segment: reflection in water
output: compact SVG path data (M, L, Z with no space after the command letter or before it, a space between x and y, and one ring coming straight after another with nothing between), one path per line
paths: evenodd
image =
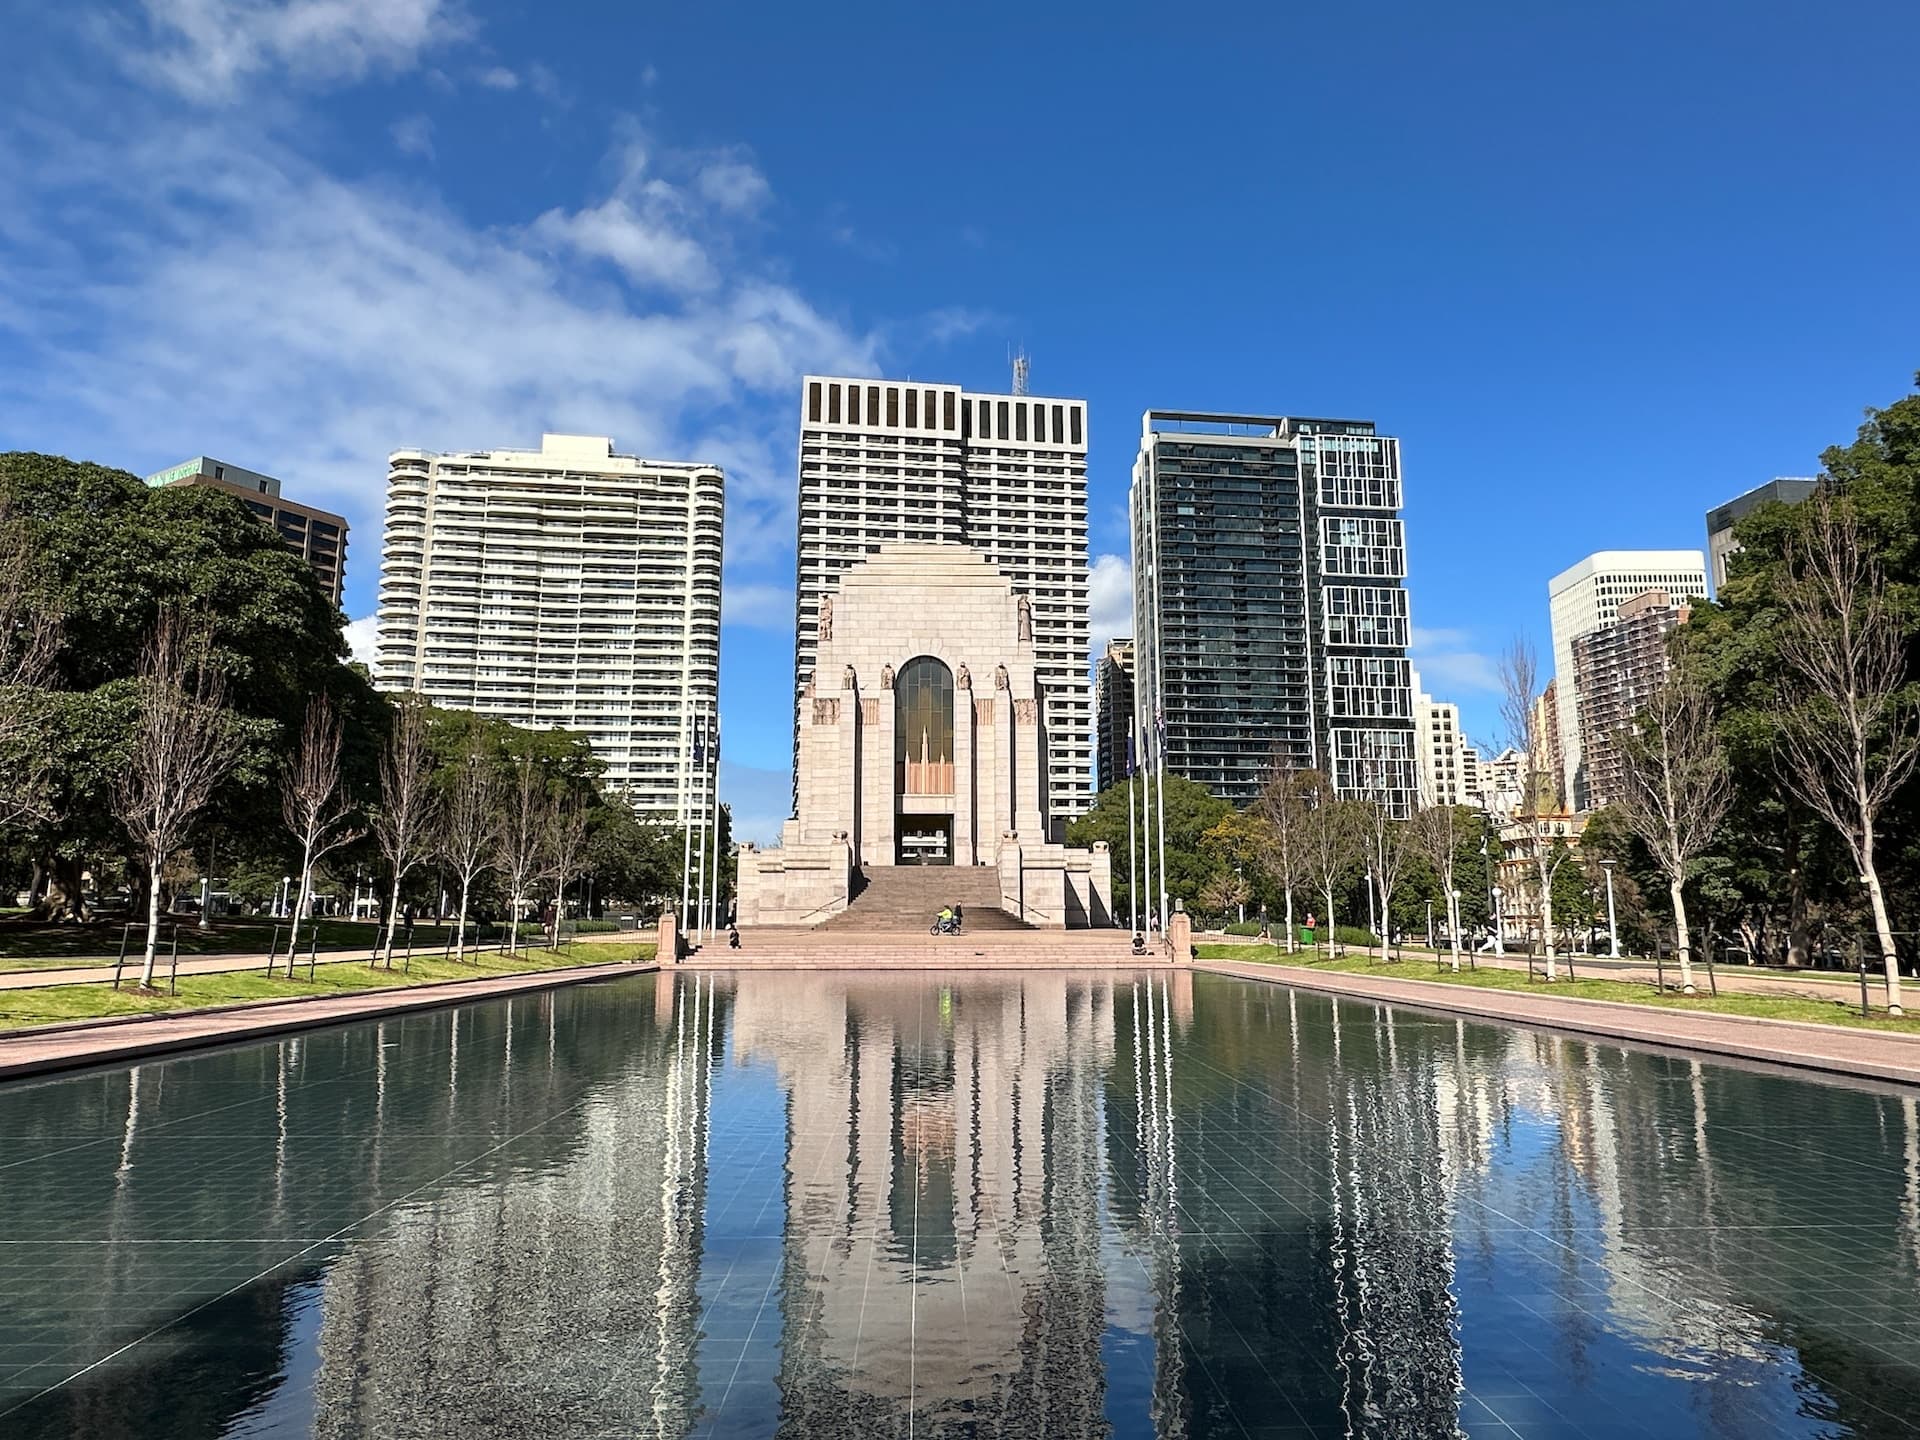
M329 1031L0 1092L0 1434L25 1436L1022 1435L1431 1437L1482 1433L1911 1436L1920 1407L1920 1121L1911 1093L1832 1086L1206 977L1027 972L995 975L679 974Z

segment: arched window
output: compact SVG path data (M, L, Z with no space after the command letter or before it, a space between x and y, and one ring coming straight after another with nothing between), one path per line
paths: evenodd
M947 665L934 657L922 656L908 661L898 672L895 685L896 723L896 781L898 793L908 795L952 795L954 787L954 688L952 672Z

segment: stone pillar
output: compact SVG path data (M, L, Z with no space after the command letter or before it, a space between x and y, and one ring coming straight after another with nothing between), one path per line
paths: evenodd
M861 700L862 742L863 844L860 858L865 864L892 865L896 857L897 801L895 779L895 746L896 714L895 697L892 691L882 690Z
M971 691L956 690L954 698L954 726L953 864L971 866L980 863L975 833L975 789L976 763L975 731Z
M836 814L846 817L847 833L856 857L863 858L866 839L861 822L860 804L861 800L859 726L859 690L855 685L843 688L835 699L838 729L835 739L838 768L834 810Z
M656 937L656 962L664 965L678 963L678 936L677 917L672 910L663 911L659 920Z
M1040 798L1045 781L1040 743L1039 702L1032 697L1012 701L1013 714L1014 787L1016 799L1014 826L1025 843L1045 844L1048 837L1042 832Z
M1170 961L1182 965L1192 960L1192 936L1190 916L1185 912L1181 901L1176 900L1174 910L1169 918L1166 936Z

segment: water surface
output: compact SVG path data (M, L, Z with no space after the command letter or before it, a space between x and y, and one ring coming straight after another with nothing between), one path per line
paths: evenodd
M647 976L0 1090L0 1436L13 1437L390 1436L1470 1436L1887 1437L1920 1434L1920 1122L1913 1093L1830 1085L1211 977L1161 974Z

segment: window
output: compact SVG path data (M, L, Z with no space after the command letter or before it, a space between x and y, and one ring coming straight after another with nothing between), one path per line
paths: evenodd
M888 427L894 429L899 428L900 420L900 393L897 387L889 387L886 392L886 422Z
M818 424L821 420L822 410L822 387L818 382L814 382L809 385L809 419L810 423Z
M1009 423L1008 419L1009 401L1000 401L997 405L997 409L995 434L1000 438L1005 439L1009 434Z
M836 384L828 387L828 423L838 424L841 420L841 387Z
M1015 430L1015 438L1024 441L1028 439L1028 427L1027 406L1017 404L1014 408Z
M910 389L905 393L905 423L907 428L919 428L919 391Z
M1076 446L1081 445L1083 440L1082 419L1083 413L1081 407L1075 406L1070 409L1071 425L1071 443Z
M867 387L867 395L866 423L877 427L880 423L880 390L878 386Z
M1065 433L1063 422L1063 415L1064 407L1056 405L1052 409L1052 436L1054 443L1059 444L1064 443Z
M947 391L944 397L944 428L951 430L955 428L955 392Z
M900 795L951 795L954 791L954 693L952 672L940 659L922 655L905 663L895 680L895 727L896 793Z

